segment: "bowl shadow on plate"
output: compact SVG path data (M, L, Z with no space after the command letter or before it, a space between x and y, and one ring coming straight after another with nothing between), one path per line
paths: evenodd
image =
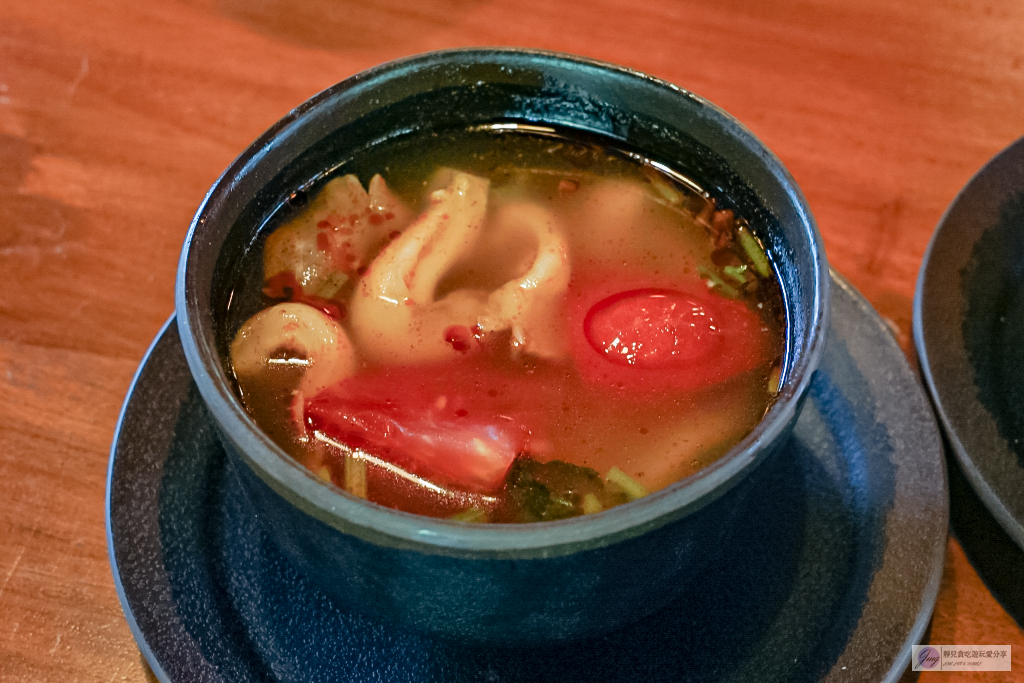
M974 246L971 258L962 275L962 285L966 308L962 328L965 350L974 370L979 400L990 413L1008 447L1014 454L1019 467L1024 468L1024 348L1018 335L1024 324L1024 262L1019 257L1024 251L1024 192L1018 192L1000 206L998 222L983 233Z
M744 513L749 522L727 541L709 567L705 580L690 585L688 595L640 622L598 638L539 647L507 648L468 647L392 627L340 608L295 570L261 529L216 438L202 401L193 385L178 417L178 437L163 469L159 521L163 558L180 621L212 667L227 681L309 680L522 681L571 681L819 680L833 665L857 625L881 548L863 515L857 458L826 460L799 437L792 440L784 457L776 458L768 475L773 494L757 499ZM807 408L812 415L811 439L833 439L844 454L860 447L856 427L826 435L828 419L817 414L820 403L842 411L845 400L829 378L818 375ZM166 670L173 680L188 680L187 672L172 671Z
M965 303L965 315L961 326L965 351L973 370L977 399L988 412L1007 451L1005 455L981 452L974 457L987 457L999 465L999 479L1006 481L1024 466L1024 350L1018 334L1024 325L1024 263L1019 257L1024 251L1024 192L1017 191L1008 196L999 207L998 220L984 231L973 246L970 260L962 273L962 293ZM951 502L951 528L971 562L993 594L1018 624L1024 627L1024 551L1004 529L971 485L957 457L947 457ZM1020 510L1024 491L1006 491L1004 486L1002 502L1011 510ZM946 454L956 452L943 434Z
M969 560L995 598L1019 625L1024 629L1024 552L1004 530L985 506L967 480L957 459L950 455L953 451L943 435L948 472L951 503L950 508L950 520L951 530L965 552Z

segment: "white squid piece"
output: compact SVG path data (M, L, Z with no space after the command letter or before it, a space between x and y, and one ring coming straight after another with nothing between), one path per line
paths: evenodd
M305 367L293 408L293 417L301 427L301 412L305 397L310 396L354 374L357 368L355 351L344 329L328 316L313 307L300 303L281 303L261 311L246 321L236 335L230 347L231 362L237 376L252 376L266 371L275 363L299 364Z
M451 357L456 352L445 339L445 330L452 325L473 326L485 303L486 293L459 290L439 300L434 299L437 284L452 265L470 254L478 239L486 210L489 181L472 175L456 172L448 187L431 193L429 205L425 212L412 223L399 238L387 245L372 263L358 284L349 308L349 317L354 340L363 357L374 362L385 364L427 362Z
M533 240L536 244L536 253L532 264L524 275L507 282L488 296L487 306L477 323L483 332L512 329L512 345L526 353L547 358L559 358L567 351L560 302L568 287L571 273L570 269L568 247L563 233L551 212L535 204L523 202L504 205L495 213L493 227L498 234L525 241Z
M455 171L447 188L432 192L428 209L396 240L387 246L360 281L349 307L352 335L362 357L380 364L412 364L443 360L459 353L446 337L449 327L460 326L493 332L511 328L516 349L549 358L564 354L557 307L569 281L568 249L561 231L549 211L526 203L513 203L500 208L494 217L494 231L536 241L536 254L525 273L490 292L461 288L435 300L436 287L453 266L470 259L479 240L487 208L488 180Z

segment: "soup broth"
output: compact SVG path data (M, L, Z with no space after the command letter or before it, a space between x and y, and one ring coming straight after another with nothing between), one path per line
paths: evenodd
M636 154L587 138L535 127L502 125L409 137L384 144L332 171L309 192L298 192L275 215L252 252L231 304L237 327L229 357L242 402L258 425L291 456L325 481L376 503L419 514L482 522L544 521L594 513L657 491L713 463L754 428L777 393L785 338L782 295L764 249L745 220L694 182Z

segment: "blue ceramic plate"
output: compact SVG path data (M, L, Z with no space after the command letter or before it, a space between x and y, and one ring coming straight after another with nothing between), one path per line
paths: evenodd
M942 217L926 253L919 276L914 305L914 337L925 378L956 457L970 485L998 523L1020 548L1024 548L1024 335L1024 138L999 153L964 187Z
M432 639L341 610L290 566L261 529L238 486L185 364L175 324L165 325L139 370L124 407L112 450L108 487L108 539L114 577L126 617L148 662L161 681L357 681L480 682L543 681L602 683L614 681L895 681L904 670L929 620L939 585L947 528L947 494L939 434L925 396L895 342L870 306L843 281L834 279L831 328L827 350L787 453L770 477L777 493L726 545L723 561L687 593L696 597L677 602L641 622L599 638L568 644L526 648L483 648Z

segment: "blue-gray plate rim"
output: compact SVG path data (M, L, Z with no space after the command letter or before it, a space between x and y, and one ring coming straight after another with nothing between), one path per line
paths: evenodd
M999 348L1008 315L1021 312L1020 294L1024 294L1020 264L1024 262L1024 140L1020 138L985 164L959 192L942 216L926 250L918 276L913 309L913 332L922 374L954 454L973 490L1000 526L1018 546L1024 549L1024 447L1021 417L1024 413L1024 398L1013 394L1007 398L1004 384L1021 378L1024 369L1012 360L1020 339L1003 350Z
M164 682L221 681L544 681L603 683L610 681L896 681L909 664L912 645L920 642L932 614L941 576L948 520L948 495L940 435L926 397L893 337L869 304L844 280L833 274L832 316L826 353L785 456L772 476L773 496L727 544L721 566L692 588L688 597L637 623L605 636L575 643L518 649L469 647L408 632L342 610L295 571L263 533L228 468L211 423L188 372L172 317L147 352L125 400L111 451L107 496L108 545L115 585L130 628L156 677Z

